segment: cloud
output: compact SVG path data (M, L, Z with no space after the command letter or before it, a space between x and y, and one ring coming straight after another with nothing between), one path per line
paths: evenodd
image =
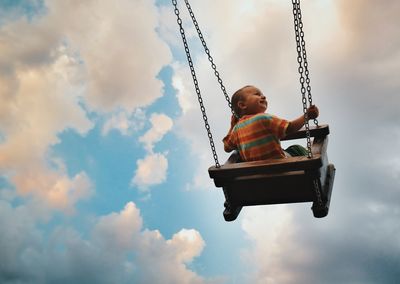
M16 187L18 193L25 195L29 194L36 198L43 198L44 203L56 209L71 212L75 203L81 199L89 196L91 191L90 180L83 171L74 177L70 177L66 174L65 165L55 157L51 156L48 151L50 147L60 142L57 135L66 129L72 129L81 134L85 134L92 127L92 123L87 119L85 112L79 104L79 95L77 90L71 83L79 78L80 68L75 59L62 44L56 44L53 37L46 34L45 27L33 27L22 21L3 26L0 32L2 44L0 48L4 51L6 56L1 63L0 77L4 87L0 95L2 101L0 119L0 132L3 137L0 146L0 169L3 175L13 182ZM35 38L28 31L34 32Z
M129 113L125 111L120 111L112 114L106 121L103 126L102 131L103 136L107 135L112 129L118 130L121 134L125 135L129 135L137 131L141 130L144 126L145 119L145 115L144 111L139 108L134 111L134 113Z
M353 282L374 283L379 282L388 283L395 282L399 274L397 270L399 249L397 237L391 242L386 242L387 235L398 236L399 227L393 227L394 222L399 216L386 206L379 208L364 207L364 203L358 203L359 207L353 210L340 213L340 208L345 208L351 205L342 203L336 206L336 211L331 210L331 215L324 219L313 219L309 204L268 206L264 207L246 208L243 214L242 228L251 241L252 246L244 250L243 261L250 261L255 265L254 273L249 276L247 283L336 283Z
M73 213L75 204L82 199L86 199L92 195L93 191L93 185L86 173L81 172L70 178L67 174L62 171L53 171L46 168L42 168L38 168L22 171L20 171L18 175L13 176L11 180L15 185L20 196L28 197L33 195L34 199L40 200L49 206L54 209L61 210L68 213Z
M176 259L185 263L189 263L194 257L199 256L203 249L205 244L201 237L200 233L195 230L182 229L177 233L173 235L172 239L167 241L168 245L176 251L179 252L176 256ZM188 249L182 249L186 247Z
M5 202L0 200L0 225L8 228L0 237L1 258L0 271L0 279L2 283L126 283L216 283L215 281L206 279L191 270L188 266L194 258L200 255L205 245L204 241L199 233L193 229L183 229L173 235L171 239L166 239L156 230L150 230L143 228L143 221L139 210L133 202L128 202L120 212L115 212L97 218L89 236L85 238L77 231L71 228L63 226L56 227L48 236L41 231L24 206L14 208Z
M184 115L188 113L188 111L194 110L196 106L194 98L190 91L191 89L187 90L189 89L186 88L192 85L188 85L187 81L183 79L190 79L189 77L185 77L184 70L186 70L186 66L183 65L178 63L176 63L172 66L174 66L174 75L172 79L172 84L176 91L176 95L178 102L179 106L181 109ZM183 74L180 73L182 72Z
M172 129L173 123L172 119L167 116L164 114L162 114L155 113L151 115L150 120L152 127L142 136L139 139L140 142L144 143L146 151L147 151L152 154L153 150L154 144L160 141L164 136L164 135Z
M139 159L137 162L137 169L131 183L138 186L142 190L147 191L149 186L157 185L163 183L166 179L167 172L168 166L168 161L164 154L157 153L152 153L147 155L144 159Z
M4 177L11 180L20 194L41 198L53 208L72 212L75 203L89 196L92 190L90 178L83 172L71 177L67 175L66 165L49 151L52 146L60 142L59 134L69 128L85 136L95 125L87 116L88 110L97 112L108 117L103 127L103 135L107 134L111 129L117 129L124 134L140 129L142 123L139 108L147 106L163 95L163 82L156 78L162 67L170 62L171 56L168 47L159 37L156 31L159 12L153 1L123 1L117 5L92 1L45 1L42 6L36 3L31 4L38 9L37 14L28 16L24 15L30 9L18 8L12 10L16 17L6 17L0 28L0 100L0 168Z
M173 123L172 119L164 114L153 113L150 118L151 128L139 138L139 141L143 143L147 154L145 158L137 160L137 169L132 179L131 184L139 187L143 191L147 191L150 186L157 185L163 183L166 179L168 167L167 153L153 153L154 144L161 141L166 133L167 133L172 129Z
M304 283L302 278L303 276L299 268L305 263L309 261L312 257L311 253L298 245L294 240L297 233L296 227L292 213L287 206L276 206L268 209L260 207L248 210L245 215L242 222L242 227L244 231L253 243L253 247L244 251L244 256L247 261L251 261L255 266L255 273L247 283ZM267 227L264 223L268 223Z
M87 85L87 92L85 96L88 106L94 110L107 112L120 109L132 111L136 108L148 106L162 95L163 82L156 78L161 68L169 63L171 59L171 55L167 46L159 37L157 33L159 11L153 1L146 1L138 0L134 1L122 0L116 5L110 2L87 1L83 2L79 1L50 1L46 2L48 9L48 14L45 25L55 25L65 36L69 44L77 51L84 65Z
M43 240L43 237L40 231L35 228L33 216L26 207L20 206L22 207L13 208L7 203L3 201L0 201L0 223L3 228L8 228L0 236L0 256L1 260L0 269L0 280L4 283L10 283L14 282L18 279L26 283L34 276L37 276L35 269L41 268L36 257L41 254L40 244Z

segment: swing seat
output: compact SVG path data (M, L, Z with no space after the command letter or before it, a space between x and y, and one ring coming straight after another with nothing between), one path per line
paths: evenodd
M312 209L314 217L319 218L327 216L329 208L335 173L335 168L333 164L329 164L327 154L329 128L328 124L310 128L310 136L314 138L312 145L312 158L302 156L249 162L241 162L239 154L235 152L230 156L226 163L218 168L214 166L210 167L208 171L216 186L222 188L225 196L225 209L223 214L225 221L232 221L236 219L243 206L263 205L289 203L313 202ZM302 129L295 133L287 136L283 140L306 138L306 130Z

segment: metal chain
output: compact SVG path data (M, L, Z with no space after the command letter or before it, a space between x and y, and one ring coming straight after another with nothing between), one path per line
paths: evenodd
M302 50L303 54L304 71L306 76L306 82L307 88L306 86L308 97L309 104L311 107L312 103L312 99L310 82L307 57L304 35L303 27L301 10L300 5L300 0L298 0L296 4L297 4L297 12L299 28L301 43ZM315 125L318 126L318 121L316 118L313 120Z
M306 75L308 79L308 69L306 69L306 65L303 61L306 57L305 48L305 44L301 42L304 41L304 33L302 30L301 14L300 7L300 0L292 0L293 8L294 22L295 36L296 40L297 60L299 64L298 71L300 75L300 79L302 99L304 118L305 122L304 122L306 130L307 146L308 154L308 158L312 158L311 144L311 140L309 126L307 110L307 99L306 94L305 79L303 74L305 69L307 70ZM311 100L311 93L309 93L309 100ZM307 83L309 85L309 78Z
M312 104L312 99L308 65L305 44L303 27L301 11L300 4L300 0L292 0L293 8L294 22L297 50L298 55L297 60L299 64L299 68L298 69L300 76L301 91L302 95L303 110L305 122L307 141L308 157L312 159L311 142L309 126L307 110L307 104L306 89L308 94L308 100L310 107ZM323 203L322 196L318 180L313 180L313 185L316 197L316 200L319 208L323 208ZM317 119L314 119L314 124L318 126L318 123ZM303 74L303 73L305 74L305 79Z
M215 77L216 77L218 82L227 102L229 107L231 110L232 114L236 115L233 110L232 107L229 95L228 95L225 87L221 78L220 74L217 69L216 65L204 38L204 37L200 29L199 25L188 0L184 0L186 6L198 35L199 38L203 46L204 50L207 55L209 61L214 72Z
M177 0L172 0L172 4L174 5L174 12L177 17L177 21L182 39L186 55L190 69L193 81L201 110L204 122L207 132L212 152L216 167L219 168L220 166L213 139L205 108L203 102L200 89L195 71L189 48L186 38L185 32L182 23L182 19L180 18L180 14L179 10L177 6Z

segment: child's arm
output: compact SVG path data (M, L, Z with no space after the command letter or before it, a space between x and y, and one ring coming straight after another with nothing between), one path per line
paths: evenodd
M234 115L232 115L231 120L231 126L228 133L223 139L224 145L224 149L226 152L230 152L234 150L235 148L230 145L229 141L231 133L234 127L238 121L238 117L237 119Z
M286 131L286 134L291 134L298 131L300 129L304 126L304 115L303 115L298 118L290 122L288 127ZM319 111L318 109L314 104L307 109L307 114L308 120L317 118L319 115Z

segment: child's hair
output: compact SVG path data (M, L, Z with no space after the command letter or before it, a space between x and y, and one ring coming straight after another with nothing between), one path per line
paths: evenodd
M238 105L238 103L244 99L243 96L243 90L248 87L251 87L251 85L247 85L239 89L233 94L231 98L231 102L232 108L234 112L237 117L241 117L241 110Z

